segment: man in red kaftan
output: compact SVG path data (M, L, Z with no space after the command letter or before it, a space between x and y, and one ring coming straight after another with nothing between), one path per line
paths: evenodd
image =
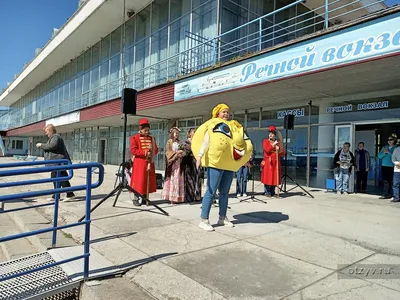
M150 125L148 119L141 119L139 123L140 131L139 133L131 137L130 142L130 150L133 156L133 165L130 186L148 199L148 194L156 192L156 178L154 160L154 156L159 152L154 137L150 136ZM148 170L150 170L149 179L149 188L147 191L148 174Z

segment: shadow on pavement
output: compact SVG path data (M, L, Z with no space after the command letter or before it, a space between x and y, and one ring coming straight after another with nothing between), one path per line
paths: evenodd
M90 242L91 244L98 243L114 239L123 238L131 236L137 233L138 232L131 232L129 233L125 233L112 235L95 239L92 239Z
M94 270L90 270L89 275L89 279L102 278L104 279L118 275L122 275L126 273L130 270L144 265L166 257L178 254L178 252L170 252L172 253L167 253L151 256L147 258L141 259L134 261L111 267L95 269ZM83 276L83 272L81 273L77 273L70 277L72 279L76 277L80 277ZM108 272L104 275L100 275L96 276L97 273Z
M232 220L232 223L236 224L251 223L280 223L280 222L289 220L289 216L280 212L259 211L257 212L253 212L241 214L238 214L233 216L234 220Z

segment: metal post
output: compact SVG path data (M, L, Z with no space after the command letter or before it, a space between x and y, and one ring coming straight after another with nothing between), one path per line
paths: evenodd
M329 26L329 0L325 0L325 14L324 18L325 22L325 28L326 30Z
M287 156L288 158L287 151L288 135L288 129L286 129L285 144L285 172L284 189L285 193L287 191L286 187L287 181Z
M56 228L58 225L58 215L59 205L60 193L55 193L54 213L53 227ZM52 248L55 248L57 243L57 230L54 230L52 234ZM56 181L55 185L56 189L59 189L60 187L60 181ZM59 178L60 176L60 171L57 171L56 174L56 178Z
M259 19L259 49L257 50L261 51L262 47L262 19Z
M90 244L90 229L91 215L90 217L91 211L91 195L92 175L91 168L87 168L86 191L86 204L85 225L85 230L84 251L84 255L86 255L84 259L84 280L88 279L89 275L89 266Z
M311 113L312 105L312 101L311 101L308 103L309 107L309 120L308 124L307 148L307 158L306 177L306 183L307 187L310 187L310 173L311 163L311 159L310 155L311 155L310 151L311 141L311 119L312 111Z

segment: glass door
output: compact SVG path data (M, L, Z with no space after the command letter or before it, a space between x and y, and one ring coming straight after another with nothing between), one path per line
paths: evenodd
M343 148L343 144L346 142L350 143L350 150L354 155L354 149L355 149L353 136L354 138L354 127L353 123L348 125L339 125L335 126L335 153L341 149ZM350 193L354 192L354 175L355 171L353 167L349 183L349 191Z

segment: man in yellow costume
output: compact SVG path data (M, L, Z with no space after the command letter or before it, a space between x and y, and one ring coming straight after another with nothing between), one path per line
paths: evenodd
M203 198L202 203L201 221L199 227L206 231L212 231L214 230L209 221L209 215L212 203L216 193L219 189L219 216L218 225L230 227L234 227L233 223L229 221L226 215L228 206L228 196L234 174L243 165L250 159L253 147L251 142L245 133L242 125L238 122L234 120L229 120L229 107L225 104L219 104L212 110L212 118L201 125L196 131L192 141L192 152L197 159L196 163L197 169L202 166L207 168L207 190Z

